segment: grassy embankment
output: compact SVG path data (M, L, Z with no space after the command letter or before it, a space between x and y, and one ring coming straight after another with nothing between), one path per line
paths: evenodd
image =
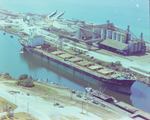
M18 106L14 104L2 97L0 97L0 113L7 112L7 114L5 115L1 115L0 118L1 120L5 119L6 120L10 120L10 118L13 119L19 119L23 120L30 119L39 120L33 116L30 114L29 114L22 112L14 113L13 117L8 117L9 113L6 111L4 110L7 110L8 106L12 106L11 107L10 111L15 111L18 107Z
M2 108L7 109L6 107L11 106L13 110L17 109L18 106L10 102L4 98L0 97L0 113L6 112L2 110L4 109Z
M82 100L81 98L77 98L76 95L77 94L72 94L72 100L71 97L71 89L67 89L62 87L52 86L48 85L45 83L34 82L35 86L35 87L30 88L21 86L18 86L14 83L5 82L4 84L8 86L15 87L16 87L20 90L24 92L28 93L32 96L36 96L40 97L49 102L51 102L55 104L59 103L59 105L68 106L74 106L80 108L82 108L82 101L83 103L83 108L85 114L86 106L87 102ZM104 120L108 120L106 119L110 117L105 113L109 113L109 115L115 116L116 119L120 118L120 116L115 114L111 112L101 108L92 104L89 104L89 109L88 111L98 116L103 118ZM108 106L104 107L107 108L107 107ZM102 111L103 114L101 114ZM100 110L101 112L99 112Z

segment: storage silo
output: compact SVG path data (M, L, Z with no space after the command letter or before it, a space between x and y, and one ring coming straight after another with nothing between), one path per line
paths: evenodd
M99 36L101 39L101 29L99 27Z
M142 42L138 42L139 44L138 51L141 51Z
M134 43L131 41L129 41L129 53L133 53L134 51Z
M134 52L137 52L138 50L137 45L138 45L136 41L134 43Z
M96 39L96 32L95 34L96 30L94 27L93 30L92 39Z
M141 49L145 47L145 42L141 42L142 44Z
M92 39L95 39L99 37L100 35L100 29L98 28L93 28L93 32Z
M112 39L112 30L107 30L107 38Z
M131 34L129 34L128 39L128 41L131 40Z
M137 42L137 53L139 50L139 42Z
M116 36L117 34L114 30L112 33L112 39L115 40L116 40Z
M121 37L121 41L122 43L126 43L126 34L122 34Z
M101 29L101 38L106 37L106 30L105 29Z
M96 28L97 30L97 38L100 37L100 28Z
M121 34L119 33L117 33L117 37L116 40L119 41L120 41Z

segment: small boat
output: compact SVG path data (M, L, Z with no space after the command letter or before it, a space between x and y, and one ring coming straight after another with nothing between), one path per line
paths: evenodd
M12 38L13 38L13 36L9 36Z
M5 35L5 33L2 34Z

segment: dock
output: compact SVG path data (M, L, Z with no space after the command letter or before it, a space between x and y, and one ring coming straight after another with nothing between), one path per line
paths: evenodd
M95 101L100 104L104 104L104 105L113 109L116 111L120 112L135 120L150 120L150 114L141 110L130 105L124 102L120 101L116 101L116 99L107 95L103 93L98 91L93 91L95 92L90 93Z

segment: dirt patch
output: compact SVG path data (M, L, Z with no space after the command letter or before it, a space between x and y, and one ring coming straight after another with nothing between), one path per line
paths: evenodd
M10 105L13 110L17 109L18 106L12 103L4 98L0 97L0 113L6 112L6 110L7 110Z
M19 113L15 113L13 116L13 117L4 116L4 115L0 117L1 119L4 118L6 118L3 120L10 120L11 118L11 120L15 119L22 120L39 120L39 119L28 113L20 112Z

